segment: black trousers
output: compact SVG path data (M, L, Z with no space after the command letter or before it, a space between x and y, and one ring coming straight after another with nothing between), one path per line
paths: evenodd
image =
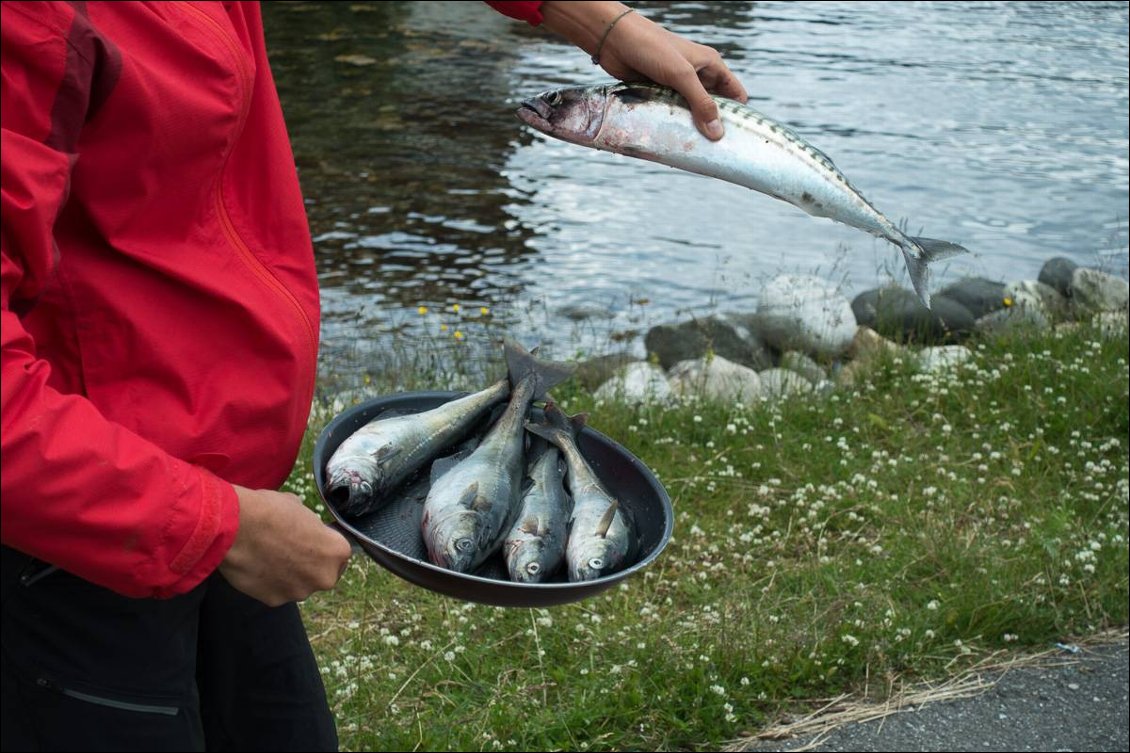
M169 599L128 599L3 546L2 602L0 747L4 750L76 750L153 751L191 750L276 751L337 751L338 740L319 671L296 605L270 608L232 588L217 572L189 594Z

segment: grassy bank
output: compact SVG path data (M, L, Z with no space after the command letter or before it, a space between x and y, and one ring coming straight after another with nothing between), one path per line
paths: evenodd
M852 690L882 697L897 679L942 677L1003 647L1038 648L1128 622L1128 348L1126 332L1106 336L1085 325L1056 333L1029 333L973 344L974 359L946 375L921 375L896 357L879 364L869 380L830 395L748 407L689 402L676 407L600 404L576 387L555 391L568 412L589 411L590 424L639 456L664 481L676 511L675 535L664 554L648 570L588 601L549 609L505 609L460 602L405 583L365 557L356 557L335 592L314 596L302 605L339 723L343 748L396 750L713 749L764 724L787 705ZM309 461L313 439L340 405L315 411L305 451L289 485L317 507Z

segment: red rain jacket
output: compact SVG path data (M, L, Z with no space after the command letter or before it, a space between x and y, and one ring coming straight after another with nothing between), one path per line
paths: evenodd
M0 58L2 297L2 416L2 543L127 596L170 596L190 590L216 568L230 547L238 526L238 502L231 484L277 489L292 468L306 423L315 381L320 309L312 248L296 173L266 52L256 4L163 2L3 3Z
M501 13L513 18L525 21L531 25L536 26L542 24L541 0L534 1L512 0L499 0L495 1L487 0L487 4Z

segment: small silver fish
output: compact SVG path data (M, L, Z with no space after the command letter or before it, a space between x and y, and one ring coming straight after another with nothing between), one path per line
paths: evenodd
M517 113L521 121L546 134L571 143L635 157L738 184L792 204L810 215L832 219L889 241L902 251L913 286L925 305L929 307L928 263L968 251L961 246L947 241L908 236L858 192L827 156L786 126L739 102L714 96L727 134L719 142L704 138L694 126L686 101L672 89L644 83L618 83L607 85L565 88L542 93L523 102Z
M432 483L424 503L421 528L429 559L436 565L460 572L470 572L498 550L517 510L524 469L525 433L523 429L530 406L534 401L544 399L548 390L570 376L573 367L539 360L515 343L507 341L506 358L513 387L507 408L473 452L446 468L442 460L433 464Z
M569 581L574 582L596 580L630 565L638 548L638 535L628 510L606 490L576 445L575 436L583 426L586 418L584 414L566 418L554 404L546 405L547 426L527 422L527 430L546 439L558 447L566 458L568 484L573 500L573 509L569 524L566 554Z
M564 470L559 449L541 442L543 449L531 465L528 474L531 483L522 496L519 510L514 523L503 543L503 554L512 581L533 583L542 582L556 572L564 561L568 518L571 512L572 503L564 488Z
M360 516L379 509L389 498L389 494L419 470L464 439L489 411L508 397L511 388L508 380L504 379L483 390L448 402L434 409L418 413L374 419L344 440L331 456L326 468L327 500L344 515Z

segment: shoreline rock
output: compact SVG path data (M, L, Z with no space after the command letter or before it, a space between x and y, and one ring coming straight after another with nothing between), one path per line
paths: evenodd
M880 358L909 353L925 373L958 367L973 356L964 343L972 337L993 336L1022 329L1073 326L1084 319L1099 319L1105 334L1126 333L1130 302L1130 285L1122 278L1057 257L1044 264L1038 279L1007 283L972 277L953 283L933 297L931 310L926 308L911 290L887 285L860 293L850 302L830 284L817 277L783 274L764 285L756 312L720 314L703 319L664 323L651 328L644 337L648 361L621 353L593 359L579 366L585 382L597 397L615 397L632 401L661 401L690 396L730 401L776 400L853 384Z

